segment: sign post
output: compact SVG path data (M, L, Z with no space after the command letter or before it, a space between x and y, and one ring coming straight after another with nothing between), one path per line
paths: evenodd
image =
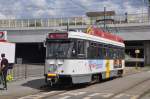
M135 68L138 69L138 55L140 52L141 51L137 49L135 50L136 58L136 64Z

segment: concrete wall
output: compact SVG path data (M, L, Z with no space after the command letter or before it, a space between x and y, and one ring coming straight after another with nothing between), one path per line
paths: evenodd
M46 28L42 27L44 28L17 28L19 29L15 28L16 29L10 28L6 28L4 29L0 28L0 30L7 30L8 32L8 40L11 42L17 42L19 43L24 42L22 43L27 42L43 42L43 41L45 38L46 34L52 31L54 31L54 29L60 30L63 29L63 30L67 28L65 27L59 27L61 28L57 27L57 28L55 27L51 28L53 27ZM126 41L132 41L136 40L137 41L146 40L150 40L150 32L149 34L150 28L150 24L146 25L140 24L142 25L135 25L137 24L129 26L127 25L117 25L119 31L120 32L116 34L119 35ZM84 30L88 27L86 26L80 26L82 27L78 26L79 27L70 26L70 29L75 29Z
M150 41L145 41L144 44L144 53L145 65L150 65Z

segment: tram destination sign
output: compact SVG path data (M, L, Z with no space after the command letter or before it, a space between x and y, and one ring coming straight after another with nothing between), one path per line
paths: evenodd
M67 39L68 37L68 33L49 33L48 38L51 39Z

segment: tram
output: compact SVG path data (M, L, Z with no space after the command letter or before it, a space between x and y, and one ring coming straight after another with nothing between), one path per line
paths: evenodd
M97 27L92 26L87 29L87 32L75 31L68 31L56 32L48 33L46 39L45 44L46 50L45 71L45 79L47 83L52 85L57 83L68 82L72 83L73 84L88 83L97 80L95 81L100 81L103 79L107 79L113 77L122 76L125 62L124 59L124 50L125 46L123 42L123 39L118 36L115 35L105 31Z

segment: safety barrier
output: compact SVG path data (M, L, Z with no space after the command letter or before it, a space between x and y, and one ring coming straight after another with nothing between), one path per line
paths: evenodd
M0 22L0 28L19 28L23 27L22 28L26 27L30 28L31 27L37 28L42 27L57 27L69 25L74 26L81 26L90 25L94 24L96 19L100 19L104 17L103 16L99 17L92 17L92 18L84 16L78 16L76 17L65 17L55 18L39 19L1 19ZM119 15L111 16L108 18L114 19L116 24L121 24L128 23L126 24L135 23L148 23L150 18L148 14L149 13L140 13L138 14L129 14Z
M8 74L8 75L7 79L11 81L12 80L27 79L29 77L38 77L39 75L39 77L44 75L44 65L37 65L23 64L15 64L12 69L9 69Z

